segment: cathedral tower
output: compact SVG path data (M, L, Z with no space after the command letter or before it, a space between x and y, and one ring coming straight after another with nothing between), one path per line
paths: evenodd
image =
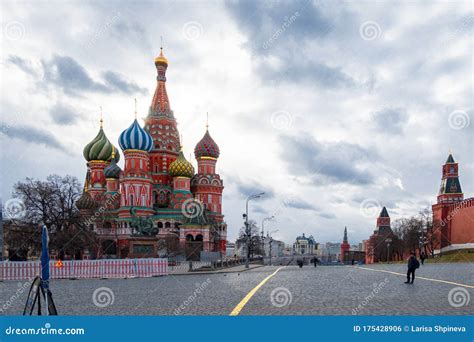
M205 208L210 212L209 215L215 218L215 220L220 222L223 220L222 215L222 201L223 183L216 171L216 164L220 153L219 148L211 136L207 126L205 134L201 140L197 144L194 151L198 166L198 171L191 183L193 192L198 200L203 203Z
M101 197L106 191L106 181L104 173L104 170L109 164L113 157L116 163L120 160L120 156L117 152L112 158L112 152L115 148L110 142L106 136L103 129L103 121L101 118L100 123L100 128L98 133L94 139L83 148L83 155L87 162L88 170L88 191L90 195L94 200L99 201Z
M173 179L168 173L170 164L177 158L180 150L180 142L178 129L176 120L170 106L166 88L166 73L168 65L168 60L164 57L162 47L159 55L155 60L155 65L157 72L157 84L148 115L145 122L145 128L149 133L153 140L152 150L150 152L150 169L153 182L152 199L153 207L157 208L161 207L165 208L169 206Z
M131 126L121 133L119 139L119 144L124 153L125 159L125 163L123 173L120 184L121 205L119 217L130 217L130 207L137 207L137 215L149 216L153 214L151 194L152 194L152 178L150 170L149 153L153 148L153 141L151 136L138 123L136 117Z

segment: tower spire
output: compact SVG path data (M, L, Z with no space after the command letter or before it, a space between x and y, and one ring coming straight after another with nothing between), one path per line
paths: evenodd
M206 130L208 130L209 126L209 116L207 111L206 113Z
M135 113L135 119L137 119L137 100L135 97L134 101L135 105L134 115Z
M343 241L344 243L348 243L347 231L347 227L345 225L344 234Z
M102 106L100 106L100 128L103 128L103 113Z

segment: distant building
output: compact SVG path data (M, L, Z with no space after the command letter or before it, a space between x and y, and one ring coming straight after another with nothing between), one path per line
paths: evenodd
M313 237L313 236L306 237L304 233L303 232L302 236L298 236L296 239L295 243L293 244L293 248L294 254L299 255L314 255L317 245Z
M229 257L233 257L236 253L235 247L235 243L229 242L227 242L226 247L226 256Z
M264 250L265 256L270 256L270 250L271 252L271 256L274 257L280 257L284 255L285 244L281 241L273 239L272 238L268 236L264 238Z

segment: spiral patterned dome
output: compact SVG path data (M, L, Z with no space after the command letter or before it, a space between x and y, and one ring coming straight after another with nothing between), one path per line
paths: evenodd
M183 177L192 178L194 175L194 168L191 163L187 161L183 154L182 149L179 154L177 159L170 164L169 168L169 172L171 176L176 177Z
M110 142L106 136L101 126L100 129L96 137L89 143L84 147L83 151L83 155L86 161L96 160L105 161L110 161L112 158L112 151L115 147ZM120 158L119 153L115 153L115 161L118 162Z
M195 155L196 158L205 157L207 157L218 158L220 154L219 147L210 135L208 130L206 130L206 132L204 136L197 144L194 151Z
M84 191L81 196L76 202L76 207L81 210L82 209L94 209L97 205L93 198L91 196L88 192Z
M153 148L153 140L149 133L142 128L138 122L136 118L131 126L121 133L119 139L119 144L122 150L127 150L131 149L140 150L144 151L151 152Z

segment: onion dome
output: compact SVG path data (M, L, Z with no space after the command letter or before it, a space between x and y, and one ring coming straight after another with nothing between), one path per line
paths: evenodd
M90 177L90 174L88 170L86 177L86 180L85 180L83 192L80 198L75 203L77 208L81 210L82 209L93 209L97 206L95 201L89 193L88 190L88 185Z
M110 163L104 170L104 174L106 178L111 178L118 179L120 175L121 171L120 167L119 167L115 161L115 148L113 148L112 155L112 159Z
M201 157L207 157L218 158L220 153L218 145L216 143L210 135L208 130L206 130L206 132L202 139L198 142L195 148L194 152L197 159Z
M183 177L192 178L194 175L194 168L192 164L186 160L186 159L183 153L182 148L179 154L178 158L169 165L169 172L171 176L176 177Z
M95 160L106 161L110 161L112 158L112 150L116 148L110 142L106 136L103 130L102 123L100 129L95 138L89 143L85 146L83 150L83 154L84 158L88 161ZM116 162L118 162L120 158L119 152L114 157Z
M131 126L121 133L119 139L119 144L122 150L128 150L132 149L146 151L151 152L153 148L153 140L149 133L142 128L138 122L136 118Z
M167 66L168 66L168 61L165 57L163 53L163 49L161 46L160 50L160 54L159 56L155 58L155 64L163 64Z

